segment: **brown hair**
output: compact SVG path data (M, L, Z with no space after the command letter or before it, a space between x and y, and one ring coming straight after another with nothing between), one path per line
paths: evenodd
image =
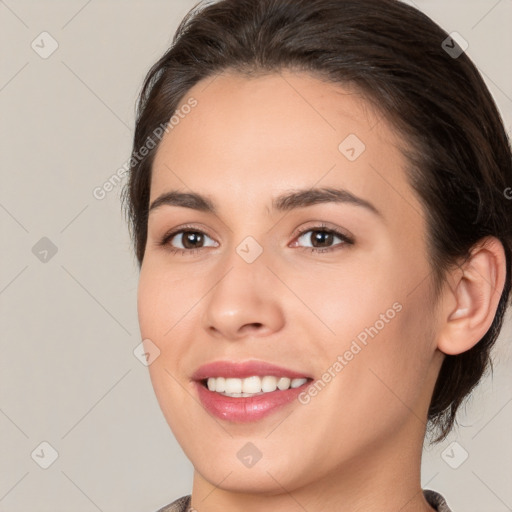
M506 281L493 323L487 333L473 348L459 355L445 357L436 383L428 413L429 429L441 431L434 442L443 440L454 425L457 409L491 365L490 351L500 332L511 288L512 254L512 203L506 192L512 184L511 150L498 110L477 69L464 52L457 56L449 48L459 49L457 43L447 38L448 34L423 13L397 0L223 0L213 3L199 4L189 12L178 28L171 47L148 72L139 99L130 174L123 196L139 266L143 261L146 239L152 162L159 143L142 160L133 156L154 137L155 128L166 125L189 89L203 79L230 69L251 76L288 69L306 71L335 83L354 85L382 111L403 136L410 165L408 176L421 201L427 218L429 255L437 296L446 271L468 257L471 248L485 236L494 236L502 242L506 257Z

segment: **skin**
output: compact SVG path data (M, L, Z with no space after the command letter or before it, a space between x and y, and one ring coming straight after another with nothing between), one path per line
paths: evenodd
M283 511L432 511L420 491L420 464L428 407L444 353L460 353L472 347L490 327L504 281L504 255L500 243L492 239L477 249L465 267L457 267L449 276L437 303L433 301L432 275L427 258L425 217L417 195L406 180L407 161L400 150L406 143L359 92L301 73L285 72L249 78L229 72L196 84L181 102L193 96L199 104L162 139L153 166L150 201L171 190L200 193L211 199L218 209L216 215L181 206L164 205L152 210L148 220L148 240L139 280L138 307L141 336L158 347L160 354L149 367L151 380L163 414L194 468L192 507L201 512L278 510ZM403 307L322 390L305 405L296 401L259 421L240 425L211 416L201 405L190 376L200 365L217 360L263 360L320 378L365 328L372 327L395 302ZM271 210L271 199L294 188L341 187L373 204L381 216L351 203L323 203L283 212ZM174 254L170 248L183 248L186 241L180 233L163 246L158 244L170 230L187 224L206 235L194 253ZM313 252L315 228L322 223L351 235L355 243L347 244L337 237L324 246L324 252ZM253 263L247 263L235 250L248 235L254 238L264 251ZM367 148L352 162L337 147L350 134L356 134ZM236 454L249 441L263 454L255 465L247 469ZM295 230L308 227L314 229L298 238Z

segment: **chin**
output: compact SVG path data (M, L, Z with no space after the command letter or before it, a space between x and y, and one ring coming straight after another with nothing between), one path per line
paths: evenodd
M235 468L231 466L219 464L215 465L213 461L209 463L202 461L199 465L194 464L195 471L205 480L217 488L229 492L234 492L244 494L249 494L280 495L283 491L283 487L289 491L297 487L290 480L290 476L286 470L269 466L257 468L258 464L251 468ZM275 476L281 473L289 475L286 479L280 476Z

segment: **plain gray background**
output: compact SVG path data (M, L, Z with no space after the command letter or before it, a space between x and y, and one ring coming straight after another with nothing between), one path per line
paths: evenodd
M119 200L120 185L99 200L92 195L129 159L134 123L134 104L146 71L168 47L177 24L195 1L52 1L0 0L0 79L2 182L0 193L0 220L2 244L0 279L1 362L0 369L0 511L150 512L191 491L192 467L177 444L160 411L150 383L148 370L132 353L140 342L136 311L137 270ZM495 374L482 383L458 419L461 425L445 442L424 452L421 485L443 493L454 512L503 512L512 510L512 332L510 313L494 354ZM467 52L478 66L498 104L509 132L512 118L512 71L511 0L435 1L415 0L414 4L449 31L458 31L469 44ZM46 469L40 466L51 463L54 449L59 457Z

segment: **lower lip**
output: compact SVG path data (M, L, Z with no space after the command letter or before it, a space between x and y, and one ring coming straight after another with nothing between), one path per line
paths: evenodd
M199 397L204 407L213 415L221 419L238 423L243 423L256 421L265 417L288 404L298 397L299 394L305 390L312 381L309 381L297 388L290 388L286 390L279 390L250 397L229 397L216 392L211 391L200 382L195 382L197 388Z

